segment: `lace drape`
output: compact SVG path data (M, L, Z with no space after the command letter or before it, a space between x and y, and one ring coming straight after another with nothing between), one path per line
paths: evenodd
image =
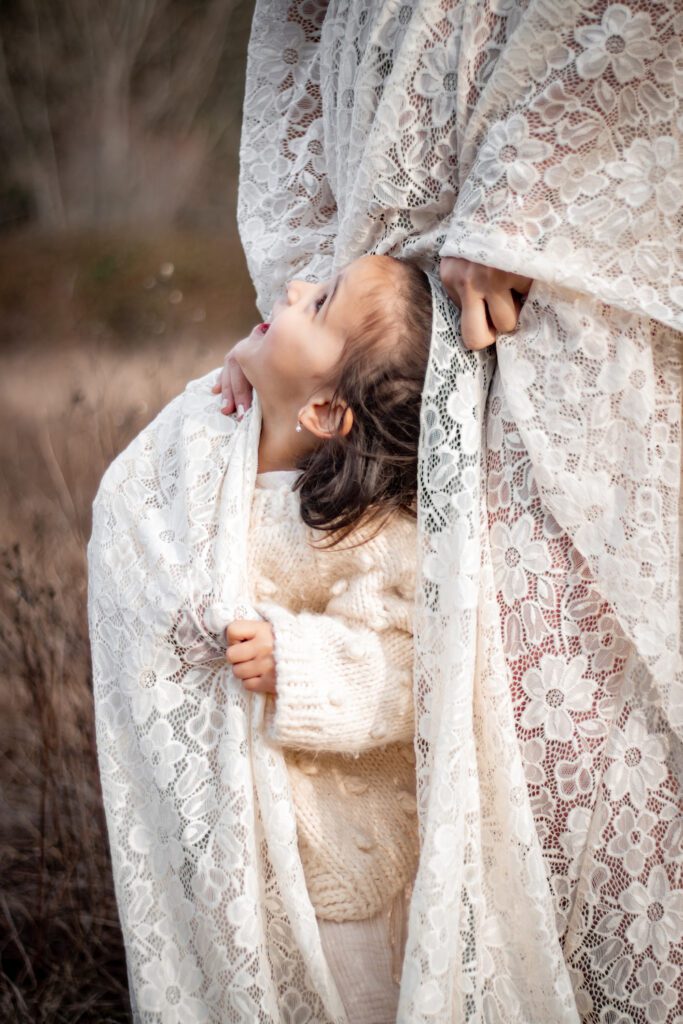
M174 1024L289 1020L344 1021L346 1017L325 962L297 848L295 816L284 757L265 737L262 725L264 698L247 695L225 663L224 628L236 618L255 617L246 576L246 539L257 461L260 418L257 403L241 425L221 415L211 389L215 373L190 384L108 468L95 501L89 555L89 608L99 760L118 905L126 950L132 1007L135 1022Z
M466 353L459 340L457 312L435 283L435 327L423 406L420 494L421 577L418 598L415 689L422 856L414 890L399 1012L400 1022L675 1024L683 1013L680 979L683 890L679 558L682 166L680 159L683 15L670 3L557 0L384 0L259 0L250 45L241 158L240 229L264 317L283 283L294 275L320 277L364 252L390 252L434 269L439 251L514 270L536 278L517 333L498 342L497 356ZM139 1021L342 1022L342 1008L326 968L296 849L295 825L282 760L260 740L260 704L246 699L219 658L219 629L248 603L240 546L253 475L255 417L236 433L217 412L206 381L192 386L112 466L97 502L92 545L90 604L100 763L133 996Z
M424 549L416 687L423 856L415 889L399 1020L674 1022L683 1011L679 974L682 955L681 680L679 542L681 332L683 316L680 234L683 199L680 98L683 94L683 15L673 3L470 0L383 3L262 3L257 7L248 71L240 208L242 235L264 315L283 282L293 274L319 277L366 251L388 252L434 266L437 254L456 255L535 277L517 334L498 342L498 364L486 399L487 369L459 348L456 321L434 348L424 401L421 530Z

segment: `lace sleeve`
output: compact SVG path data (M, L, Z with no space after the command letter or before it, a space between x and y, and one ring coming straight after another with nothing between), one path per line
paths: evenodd
M240 178L238 202L238 221L249 269L257 290L257 305L266 318L278 293L291 276L321 278L329 271L337 232L337 211L322 110L320 53L319 47L324 6L299 2L259 0L256 6L248 54L247 78L240 152Z
M682 258L679 246L666 244L683 203L683 154L678 116L683 79L678 61L681 26L671 7L657 11L643 2L624 5L602 1L577 12L562 12L551 5L531 4L500 57L463 132L459 150L460 189L441 249L441 255L457 255L594 295L613 306L652 317L679 329L683 326Z

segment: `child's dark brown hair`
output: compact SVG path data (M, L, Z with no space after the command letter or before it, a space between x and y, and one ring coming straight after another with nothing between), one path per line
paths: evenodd
M432 325L432 299L428 277L416 264L396 261L401 268L396 281L395 304L387 309L386 292L369 291L369 311L358 330L347 341L335 373L335 398L352 408L354 424L346 437L339 433L308 455L299 465L301 472L296 484L300 497L302 518L307 525L328 534L332 546L347 537L359 525L374 527L366 536L372 536L391 516L400 513L415 517L416 511L421 396L429 353Z

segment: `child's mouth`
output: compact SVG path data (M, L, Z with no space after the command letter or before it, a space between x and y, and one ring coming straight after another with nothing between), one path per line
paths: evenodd
M263 334L265 334L269 328L270 324L268 323L263 323L259 325L258 326L257 330L261 332Z

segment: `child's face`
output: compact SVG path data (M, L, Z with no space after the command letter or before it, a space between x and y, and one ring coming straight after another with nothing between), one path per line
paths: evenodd
M284 298L276 301L270 325L259 325L234 350L236 359L248 379L263 400L304 401L332 375L348 338L366 314L371 290L375 296L378 289L386 290L389 305L393 292L391 285L398 282L399 264L387 256L367 256L354 261L328 281L317 284L294 279L287 285Z

